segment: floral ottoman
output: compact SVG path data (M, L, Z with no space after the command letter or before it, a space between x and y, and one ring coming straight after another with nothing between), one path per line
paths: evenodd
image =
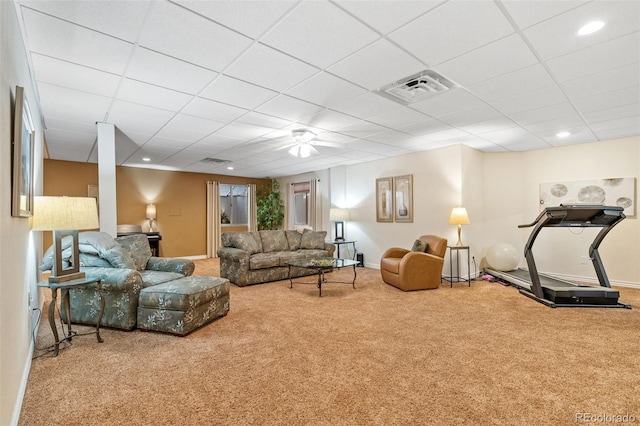
M230 294L230 284L227 278L199 276L189 276L165 283L144 288L140 292L137 313L137 325L138 329L165 332L180 335L185 335L197 328L227 314L229 310Z

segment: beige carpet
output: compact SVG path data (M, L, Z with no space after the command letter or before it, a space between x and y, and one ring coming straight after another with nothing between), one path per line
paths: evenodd
M376 269L357 268L356 290L345 284L326 284L320 299L314 285L293 285L284 281L232 289L230 314L182 338L158 333L104 329L104 344L97 343L94 336L79 337L56 358L44 357L33 360L19 425L379 425L572 425L583 412L598 416L632 415L640 423L640 362L638 333L640 329L640 290L621 288L621 300L633 305L633 309L551 309L524 297L513 288L486 282L474 282L471 288L462 283L429 291L405 293L383 283ZM197 261L196 274L218 274L216 260ZM46 321L40 326L37 347L47 345L52 337ZM332 275L348 279L350 270L342 270Z

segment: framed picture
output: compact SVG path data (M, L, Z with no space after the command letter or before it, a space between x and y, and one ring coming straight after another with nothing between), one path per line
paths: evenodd
M13 139L12 180L12 216L21 217L30 217L33 212L33 172L34 128L29 109L28 104L24 96L24 89L17 85L16 90L14 116Z
M393 222L393 213L394 209L393 198L393 181L391 177L381 178L376 179L376 218L377 222Z
M395 193L395 199L394 218L395 222L408 223L413 222L413 203L412 190L413 186L412 179L412 175L395 176L393 185Z

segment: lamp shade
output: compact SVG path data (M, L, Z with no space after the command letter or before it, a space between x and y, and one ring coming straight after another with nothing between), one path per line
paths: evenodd
M449 224L456 225L465 225L470 224L469 217L467 213L466 208L462 207L453 208L449 219Z
M95 229L99 227L99 221L97 211L97 206L95 198L89 197L44 196L36 196L34 199L34 211L31 220L31 229L42 231L73 230L78 230Z
M331 208L330 211L330 221L348 221L349 219L349 209L343 208Z
M146 208L146 218L149 219L156 219L156 205L154 204L148 204Z

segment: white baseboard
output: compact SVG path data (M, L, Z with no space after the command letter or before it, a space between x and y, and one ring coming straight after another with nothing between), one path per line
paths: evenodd
M205 255L197 255L193 256L177 256L180 258L192 260L198 260L207 259L207 256Z

